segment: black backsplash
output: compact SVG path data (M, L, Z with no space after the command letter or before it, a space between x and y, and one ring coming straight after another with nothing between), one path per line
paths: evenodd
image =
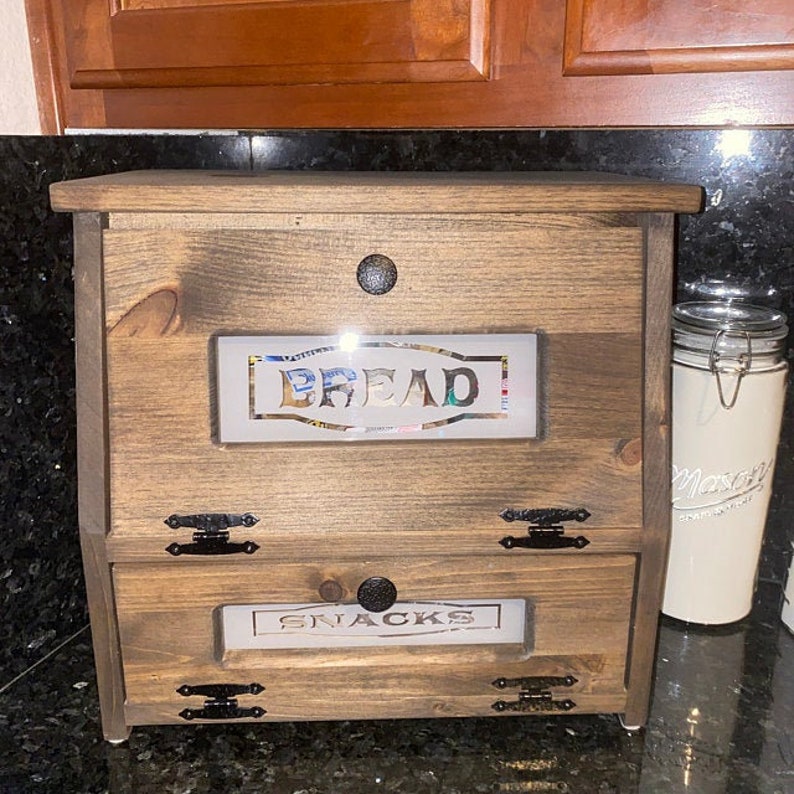
M288 132L263 135L34 137L0 138L0 512L2 523L0 548L0 688L84 626L87 620L79 551L76 510L71 218L50 211L47 188L54 181L141 168L376 170L600 170L701 184L707 192L704 212L678 219L678 296L685 299L703 279L727 280L742 287L759 301L780 307L794 318L794 134L793 130L725 131L580 131L500 132ZM794 420L789 399L760 576L782 583L788 563L789 536L794 534Z

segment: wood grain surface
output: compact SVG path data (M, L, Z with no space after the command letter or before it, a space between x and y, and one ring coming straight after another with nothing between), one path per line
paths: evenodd
M693 185L666 183L600 172L468 172L446 173L401 172L292 172L172 171L133 171L52 184L50 191L53 208L62 211L144 212L237 213L294 212L299 213L354 213L379 214L393 212L404 214L499 212L506 213L529 212L545 213L576 212L698 211L702 204L703 189Z
M489 78L490 0L403 0L386 3L369 0L340 4L338 0L297 0L267 3L238 0L231 2L124 2L112 7L102 0L71 0L69 52L73 70L70 80L71 88L192 87L219 85L231 90L236 85L323 84L481 80Z
M625 701L623 674L634 577L634 557L604 555L596 567L583 560L428 558L418 561L391 556L337 564L330 557L322 562L253 566L242 575L238 567L194 565L175 570L166 566L117 565L114 575L123 646L128 719L146 721L181 721L174 715L187 705L201 706L201 699L185 699L174 692L180 685L226 681L264 684L267 693L241 701L263 701L270 719L303 719L444 716L495 713L490 706L497 699L514 699L518 693L493 688L494 678L544 674L574 675L580 683L559 696L573 698L583 711L621 707ZM373 574L393 580L400 600L487 598L526 598L531 607L533 628L527 646L497 654L492 646L460 646L454 651L427 646L341 650L317 649L224 653L214 610L225 604L319 602L318 584L332 578L346 593L345 601L354 603L358 584Z
M794 68L794 46L791 21L792 7L789 0L756 0L751 10L732 0L719 0L705 4L682 0L667 0L655 3L621 0L566 0L566 10L564 75L596 75L729 72L760 70L784 70Z
M77 208L76 265L80 520L105 734L111 740L125 739L131 724L182 722L177 711L202 704L174 692L183 683L262 679L267 720L486 715L505 694L490 686L498 675L573 674L580 680L570 694L580 712L621 711L630 726L646 721L669 527L669 308L672 297L673 209L693 209L700 203L700 189L592 175L453 176L289 175L247 177L135 173L52 187L58 206ZM215 339L218 335L327 335L350 329L366 334L538 333L539 345L539 435L536 439L495 441L219 444L216 430ZM394 579L402 598L527 598L535 621L531 643L524 646L259 652L223 649L216 610L226 603L317 602L321 583L331 578L350 602L360 581L376 574ZM260 523L232 531L232 541L254 540L262 548L242 558L171 558L166 545L191 540L192 531L171 531L163 522L171 513L255 512ZM592 517L565 530L591 540L585 549L543 551L501 548L499 539L526 531L524 523L505 523L498 514L506 507L586 507ZM358 261L372 253L390 255L398 268L397 285L386 295L368 295L356 283Z
M30 15L34 39L51 38L50 59L36 58L38 81L53 108L42 119L57 117L57 125L43 128L48 135L66 128L307 129L549 128L773 125L790 126L794 117L791 60L791 4L784 0L690 2L667 0L652 3L633 0L500 0L476 2L429 0L260 3L142 2L109 4L98 0L27 0L47 11ZM102 84L110 89L76 87Z
M110 479L108 459L107 399L101 246L103 219L99 214L82 214L75 219L75 298L77 306L75 331L77 383L76 388L79 524L84 574L89 605L99 695L102 705L102 727L105 738L116 742L130 735L123 711L123 677L114 598L105 537L109 530L109 505Z
M340 216L333 229L257 230L112 230L105 233L106 309L113 483L113 539L153 535L159 553L164 518L173 513L253 511L264 520L248 533L256 542L298 540L312 547L337 534L342 544L371 532L499 532L506 527L497 515L506 506L584 505L593 515L588 527L628 528L641 526L641 352L642 230L633 226L596 226L592 217L583 225L545 225L526 216L516 215L495 233L494 223L413 216L390 229L363 216ZM347 445L222 445L215 442L214 335L227 333L321 335L352 327L365 334L542 332L541 357L541 439L509 442L399 442ZM359 288L354 273L361 258L374 251L392 256L400 272L396 288L384 296L370 296Z
M655 658L659 612L663 594L671 520L670 514L671 496L670 479L671 465L670 428L671 424L670 387L671 372L667 359L658 352L669 350L671 335L671 311L659 311L659 306L669 307L673 300L673 285L668 273L672 270L674 258L674 221L671 215L650 215L646 217L648 283L647 287L644 362L644 389L643 434L646 461L643 473L644 510L642 544L637 586L638 597L636 601L629 652L630 664L628 682L630 692L625 715L626 725L637 726L645 724L648 715Z

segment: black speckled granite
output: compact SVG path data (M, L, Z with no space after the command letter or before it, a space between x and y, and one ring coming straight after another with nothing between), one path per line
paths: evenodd
M98 707L87 631L0 696L0 793L55 792L173 794L269 793L274 794L373 794L380 791L408 794L474 794L478 792L552 791L579 794L792 794L794 788L794 638L776 622L776 593L767 585L761 592L751 617L728 629L689 628L665 619L661 628L655 694L647 730L628 735L614 717L497 718L243 725L195 725L135 728L128 743L115 747L101 741L98 725Z
M432 171L585 170L608 171L664 180L701 184L707 192L704 213L680 218L680 296L685 297L701 277L728 279L746 287L750 295L794 310L794 206L791 189L794 178L794 136L790 130L736 131L607 131L583 130L576 131L452 132L310 132L260 134L252 137L253 168L336 170L421 170Z
M645 739L625 736L611 718L570 718L538 722L485 720L268 726L262 731L240 726L137 730L128 748L107 748L99 738L93 674L85 633L68 642L87 623L76 530L70 218L48 210L47 186L53 181L135 168L281 168L405 170L602 170L701 184L706 188L705 212L679 221L679 297L695 296L708 280L728 281L794 316L794 130L725 131L576 131L484 132L302 132L222 136L107 136L76 138L0 138L0 514L3 520L0 558L0 791L111 791L444 792L545 790L594 791L794 792L792 723L793 639L777 626L777 613L794 530L794 404L787 408L761 569L763 601L750 619L724 633L677 630L670 622L662 627L653 716ZM683 786L686 766L692 786ZM707 715L695 720L692 707Z
M56 215L49 209L48 186L53 181L135 168L249 168L250 141L234 136L191 138L169 137L44 138L0 138L0 424L0 515L3 521L0 566L0 687L87 622L76 530L75 443L71 219L66 215Z

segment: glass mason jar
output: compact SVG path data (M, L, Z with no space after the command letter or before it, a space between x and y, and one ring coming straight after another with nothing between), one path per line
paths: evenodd
M662 611L670 617L699 624L725 624L744 618L750 610L771 489L787 379L787 368L784 357L787 328L785 315L773 309L745 304L718 302L679 303L673 310L672 483L672 533Z
M781 619L788 630L794 633L794 540L792 543L792 561L790 565L781 612Z

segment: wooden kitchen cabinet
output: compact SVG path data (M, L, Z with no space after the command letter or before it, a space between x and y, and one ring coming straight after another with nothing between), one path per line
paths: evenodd
M69 128L431 128L777 125L794 123L794 7L786 0L760 0L751 7L737 0L632 2L603 0L384 0L270 2L178 0L27 0L34 56L45 125L53 131Z
M450 82L486 79L489 71L489 0L400 0L338 3L307 0L274 3L240 0L225 3L176 0L122 0L114 7L103 0L81 0L65 4L67 29L80 33L71 44L74 69L70 85L77 88L246 86L402 82Z
M701 189L600 174L378 174L134 172L52 185L53 207L74 213L80 530L105 736L119 742L136 725L163 723L586 713L618 713L633 727L646 720L670 516L668 427L669 345L674 213L699 210Z

